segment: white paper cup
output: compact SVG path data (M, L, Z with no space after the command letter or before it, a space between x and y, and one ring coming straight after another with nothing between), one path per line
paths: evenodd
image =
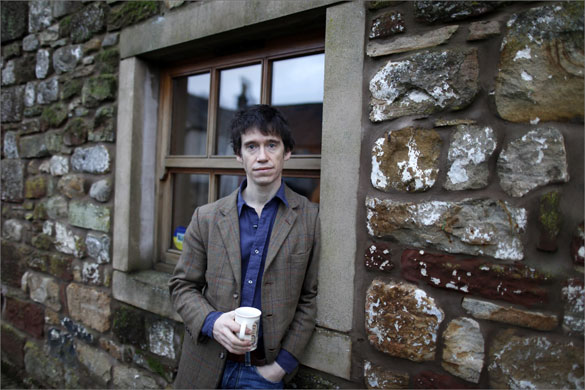
M257 348L259 325L261 315L261 311L253 307L240 307L235 310L235 321L241 325L240 330L238 336L241 340L252 340L252 348L249 350L252 351ZM247 328L252 331L252 334L245 334Z

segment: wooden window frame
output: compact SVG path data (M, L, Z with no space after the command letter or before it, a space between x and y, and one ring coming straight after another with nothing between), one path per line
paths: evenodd
M254 64L261 64L261 90L260 103L268 105L271 99L272 62L280 60L314 54L324 53L324 38L322 34L311 34L298 37L286 38L267 42L263 48L218 57L186 62L162 69L160 78L159 119L157 137L157 170L156 199L157 209L156 213L157 227L154 246L157 257L154 269L171 273L180 255L180 251L171 249L172 211L173 203L173 173L207 174L209 178L209 189L208 198L210 202L217 199L219 174L244 174L241 165L233 156L214 155L217 132L216 113L219 107L219 73L223 70ZM194 75L210 73L210 91L208 109L206 155L190 156L170 154L172 120L173 78ZM283 176L320 178L321 154L312 155L293 155L285 164Z

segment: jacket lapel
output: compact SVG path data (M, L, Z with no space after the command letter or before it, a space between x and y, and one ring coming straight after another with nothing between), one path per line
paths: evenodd
M291 230L297 217L297 213L295 209L298 207L298 195L287 187L285 187L285 192L287 201L290 207L286 207L283 203L280 204L278 209L269 243L268 251L264 268L266 271L275 258L278 252Z
M237 287L236 291L240 291L241 287L241 258L240 243L239 220L237 210L237 197L238 189L236 191L226 198L225 198L223 203L219 208L221 216L218 222L218 226L224 245L228 253L228 258L236 281Z

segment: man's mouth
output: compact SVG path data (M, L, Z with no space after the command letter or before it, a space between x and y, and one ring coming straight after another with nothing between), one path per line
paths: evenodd
M255 168L254 171L267 171L273 169L270 167L264 167L260 168Z

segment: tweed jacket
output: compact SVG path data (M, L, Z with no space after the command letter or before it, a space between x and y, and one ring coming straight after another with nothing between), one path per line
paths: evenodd
M241 261L237 190L230 195L215 202L196 209L184 237L183 251L169 284L173 305L184 321L185 333L175 388L217 388L220 384L227 357L227 350L214 340L202 335L201 330L205 319L211 311L229 312L240 306L241 278ZM286 186L285 193L289 206L280 203L275 219L269 243L262 282L262 319L265 354L268 363L272 363L282 347L298 359L314 331L316 314L317 276L319 253L319 224L318 207Z

